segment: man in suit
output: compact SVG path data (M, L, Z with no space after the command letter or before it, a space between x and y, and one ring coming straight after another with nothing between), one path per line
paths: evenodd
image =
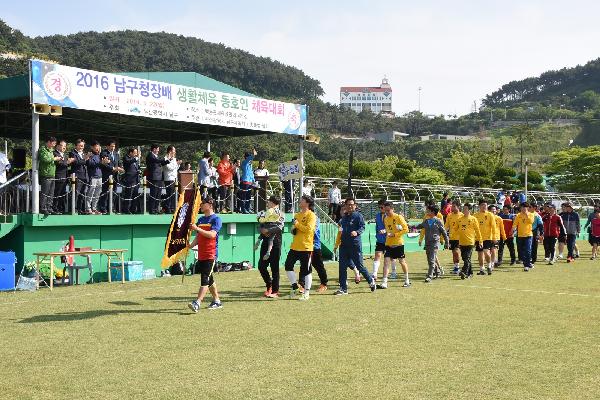
M105 148L101 153L101 158L106 162L101 164L102 174L102 188L98 207L100 212L103 214L108 214L109 194L109 180L112 175L113 181L113 191L116 191L116 185L118 177L118 173L124 171L119 165L119 155L116 149L116 143L114 140L110 140Z
M84 139L77 139L75 143L75 147L69 154L69 158L73 159L71 166L70 175L75 173L76 181L76 191L77 195L76 204L76 211L80 214L85 213L85 198L87 191L88 176L86 162L88 158L88 155L84 153L85 143Z
M67 202L66 189L68 181L68 166L75 160L66 153L66 140L60 140L56 146L54 152L54 156L59 158L59 160L55 161L56 168L55 173L55 183L53 209L55 214L65 214Z
M168 160L159 157L160 147L155 144L151 145L151 149L146 158L147 180L150 188L149 209L149 214L159 214L159 208L161 193L162 192L163 178L162 166L169 164Z
M137 148L129 148L128 151L123 160L123 166L124 172L122 181L124 187L123 196L124 196L122 213L127 214L134 214L139 212L139 199L132 200L138 195L139 183L139 173L140 169L139 165L138 152Z

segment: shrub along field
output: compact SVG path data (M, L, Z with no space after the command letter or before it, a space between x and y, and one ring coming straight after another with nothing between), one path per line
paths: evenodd
M392 281L389 289L371 293L365 283L350 283L350 296L335 297L337 264L329 264L330 290L325 294L313 294L308 302L284 299L272 300L262 298L262 281L256 271L217 274L224 308L191 314L186 305L197 290L198 277L176 277L129 283L103 283L27 293L0 293L0 368L2 372L2 398L112 399L135 398L178 399L278 399L402 398L421 399L597 399L600 392L600 350L598 328L600 313L600 261L589 261L589 244L582 242L583 256L573 264L539 265L527 274L517 267L502 266L494 274L463 281L451 275L430 284L424 284L425 253L408 253L413 286L402 290L400 281ZM450 252L440 255L445 265L450 265ZM288 292L287 279L283 276L282 294Z

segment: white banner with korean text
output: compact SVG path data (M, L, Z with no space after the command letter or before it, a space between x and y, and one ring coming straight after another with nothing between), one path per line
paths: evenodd
M31 103L54 105L70 108L146 117L247 129L259 131L302 135L306 135L307 115L307 106L301 105L190 87L59 65L37 60L31 60Z

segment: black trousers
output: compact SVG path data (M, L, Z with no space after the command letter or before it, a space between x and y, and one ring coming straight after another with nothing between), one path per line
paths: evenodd
M260 249L260 257L258 265L258 269L268 290L270 287L273 294L279 292L280 275L279 272L279 264L281 252L281 240L274 240L270 256L267 260L263 260L263 256L267 253L269 242L268 240L263 240ZM269 265L271 269L271 275L269 275L268 269Z
M66 206L67 204L67 198L65 189L69 178L60 178L55 181L54 195L53 208L55 212L65 213L67 210Z
M165 189L165 193L164 197L163 206L167 211L167 213L173 213L175 209L177 200L177 196L175 192L175 186L174 181L164 181Z
M53 200L55 184L55 181L53 177L39 177L40 185L40 192L39 211L42 213L48 213L52 211L53 205Z
M123 213L130 214L134 214L139 212L139 199L134 199L138 195L139 183L130 182L128 183L124 183L125 187L123 191L124 200L123 201ZM135 200L129 200L133 199Z
M555 254L557 239L556 237L544 237L543 244L544 246L545 258L550 258L548 259L553 260L555 256Z
M79 213L84 213L86 208L85 202L86 198L85 197L87 190L87 186L86 186L84 181L80 179L77 179L75 189L77 194L76 195L76 211Z
M471 260L474 247L475 246L464 246L460 246L461 257L463 264L462 272L466 275L469 276L473 275L472 264Z
M160 200L163 184L163 180L149 180L150 194L149 192L148 207L150 213L158 213Z
M537 262L538 244L538 240L539 236L538 235L534 235L532 239L531 254L531 260L532 264L535 264Z
M293 271L296 262L299 261L300 263L300 276L304 277L311 273L312 269L310 263L312 252L310 251L304 251L290 250L286 258L285 265L285 271ZM293 284L293 289L297 289L297 284Z
M326 271L323 260L322 251L321 249L314 249L312 253L311 262L311 267L315 269L319 277L320 284L327 285L328 281L327 271ZM300 273L299 282L303 283L305 277Z
M498 257L498 262L501 263L503 259L504 247L508 247L511 263L514 263L516 260L516 255L515 251L514 238L508 238L505 240L501 240L499 244Z
M223 185L218 187L218 195L217 208L217 212L221 212L224 208L229 209L231 208L230 203L231 202L230 197L230 186ZM235 210L231 210L229 211L233 211Z

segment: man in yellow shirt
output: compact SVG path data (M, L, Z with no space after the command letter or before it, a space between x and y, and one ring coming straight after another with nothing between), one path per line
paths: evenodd
M498 258L498 253L499 243L506 240L506 236L504 228L504 224L502 218L498 214L498 209L495 204L491 204L487 209L493 214L496 227L495 234L493 240L493 245L491 251L491 266L489 271L491 272L495 267L499 265Z
M398 259L404 273L405 281L402 287L410 287L410 281L408 275L408 267L405 259L403 235L409 232L408 225L402 215L395 213L391 202L387 201L384 204L384 216L383 220L386 234L384 259L383 278L382 283L376 287L383 289L387 289L388 277L388 272L393 260Z
M479 225L479 221L472 214L471 216L472 204L466 203L463 207L463 216L458 219L459 233L459 246L463 263L463 267L459 274L461 279L470 278L473 276L471 260L473 249L476 242L481 242L482 240Z
M288 254L285 263L285 269L292 287L290 298L295 298L298 292L298 286L294 269L295 263L300 260L300 276L304 276L304 291L298 300L308 300L310 295L309 293L312 285L312 270L310 261L313 249L314 237L316 226L316 215L310 210L310 206L315 203L311 196L303 195L299 203L300 211L294 215L292 233L294 237Z
M451 207L451 211L446 217L445 224L445 228L449 235L449 247L452 251L454 267L453 274L458 274L459 272L460 251L459 244L459 229L458 220L464 215L460 210L460 201L454 200Z
M515 230L517 234L517 243L518 251L523 263L525 272L532 268L531 259L531 252L533 236L533 226L535 218L534 214L529 212L529 203L525 202L520 204L520 212L515 217L513 224L513 230Z
M484 261L487 266L487 272L490 276L492 272L491 250L493 247L493 243L496 232L496 222L493 214L488 211L488 204L486 200L482 199L479 202L479 212L474 213L474 217L478 219L482 240L475 246L478 253L479 271L477 275L486 275Z

